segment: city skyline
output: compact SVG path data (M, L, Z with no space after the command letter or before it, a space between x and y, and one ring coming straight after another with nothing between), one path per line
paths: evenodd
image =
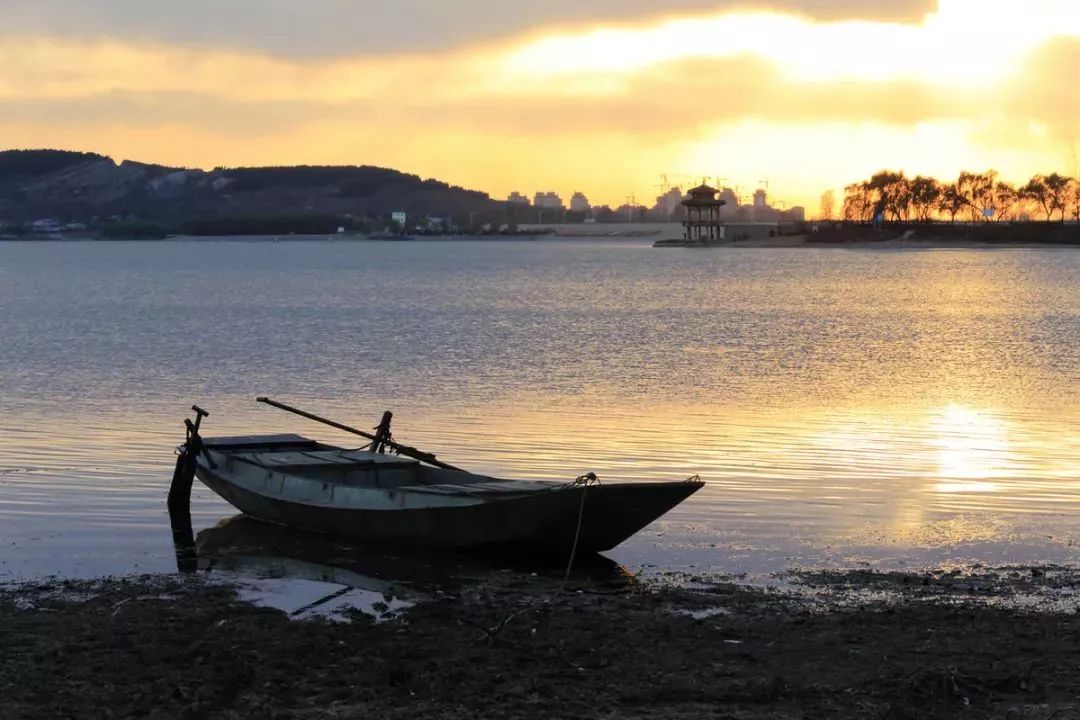
M125 0L48 0L49 13L27 0L13 0L0 9L0 130L8 147L84 149L171 165L374 164L471 187L501 199L524 187L582 191L594 204L621 205L629 195L650 199L660 194L657 177L665 173L685 190L719 169L747 197L764 177L771 180L770 194L814 211L821 193L883 168L941 177L992 167L1014 183L1039 173L1075 174L1080 103L1069 79L1080 69L1080 7L1066 0L1033 0L1019 13L999 0L953 0L876 3L763 0L750 12L733 3L680 0L659 13L645 2L555 2L544 9L475 0L437 6L322 0L297 7L243 0L212 11L196 2L164 12Z
M647 219L654 221L666 218L670 221L677 221L681 216L682 201L688 198L694 186L709 185L720 178L703 178L687 184L670 184L668 176L661 176L661 184L657 186L664 190L652 200L638 198L634 195L626 196L622 204L591 203L586 195L579 191L573 192L568 203L558 191L536 191L531 199L527 193L513 191L505 198L505 202L522 206L540 212L536 222L543 222L543 214L550 210L578 215L578 219L597 220L597 210L602 214L612 213L618 215L629 210L644 212ZM721 221L782 222L800 222L806 219L808 212L804 206L794 205L771 197L766 188L769 182L764 180L766 187L758 187L751 193L739 192L734 188L721 182L714 182L718 198L725 203L720 214Z

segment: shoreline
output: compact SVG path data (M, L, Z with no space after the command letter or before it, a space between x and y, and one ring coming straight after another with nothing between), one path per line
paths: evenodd
M750 248L757 249L780 248L909 250L984 249L1055 249L1080 248L1080 242L1010 241L938 238L925 238L859 239L835 241L814 239L811 234L746 239L706 245L687 245L677 238L656 241L652 247L696 249L729 249ZM219 236L194 236L178 235L160 239L139 239L103 238L87 236L73 237L47 237L29 236L0 238L0 244L59 243L123 243L210 242L286 243L290 242L333 243L371 243L394 242L385 239L346 235L295 235L278 237L241 235ZM629 241L649 239L640 237L599 237L540 234L535 235L429 236L415 236L405 242L533 242L547 240L565 243L607 241L624 243Z
M1023 248L1042 249L1065 248L1080 248L1080 242L1072 243L1009 241L954 240L945 238L909 239L900 239L833 241L814 240L811 236L782 236L780 237L737 241L717 247L750 248L790 247L850 249L920 250L955 249L992 249L996 248L1011 249Z
M0 655L0 689L8 716L32 720L59 716L244 717L506 717L527 720L555 717L779 718L830 717L844 718L1047 717L1080 709L1080 613L1040 607L1012 607L1000 601L1021 589L1058 593L1075 589L1080 571L1061 568L1020 568L975 573L902 574L858 571L806 573L799 582L834 599L751 588L728 581L694 582L684 587L643 583L630 576L562 581L561 575L502 571L464 583L422 587L429 598L380 621L356 612L345 622L291 619L284 612L243 602L234 584L176 575L81 582L57 580L0 589L0 631L10 652Z

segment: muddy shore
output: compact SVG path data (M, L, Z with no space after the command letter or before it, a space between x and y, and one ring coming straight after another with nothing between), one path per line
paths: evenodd
M55 582L0 588L0 718L523 718L868 718L1080 718L1080 614L1055 602L1077 588L1077 573L1052 567L937 574L809 573L791 577L791 592L748 587L724 579L682 578L679 583L642 583L630 575L564 581L555 575L499 570L482 581L423 587L427 600L381 622L356 611L347 622L294 621L281 611L240 602L235 588L201 574L87 582ZM1013 602L1019 597L1044 597L1046 604Z

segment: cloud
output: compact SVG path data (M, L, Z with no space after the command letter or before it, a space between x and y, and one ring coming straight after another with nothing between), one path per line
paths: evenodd
M182 42L25 36L0 42L0 135L8 146L69 146L159 163L201 166L282 163L373 163L440 178L497 193L571 185L602 201L617 202L630 190L645 191L661 171L742 176L744 184L770 173L791 199L815 200L822 186L837 185L884 166L949 175L962 168L996 167L1008 176L1053 168L1067 170L1062 138L1077 134L1080 100L1069 83L1080 71L1080 38L1057 36L1080 31L1076 6L1056 0L1032 0L1024 16L972 14L974 0L943 0L939 12L919 23L818 22L774 12L724 13L600 27L580 26L453 49L300 58L235 47L196 47ZM298 6L270 1L255 25ZM394 15L409 5L348 5ZM847 11L850 4L816 4L817 13ZM312 2L313 15L344 3ZM222 4L219 21L246 3ZM605 3L582 3L594 11Z
M397 0L189 0L182 2L157 2L145 0L5 0L0 6L0 27L6 36L41 35L61 38L197 44L231 50L254 50L287 57L317 57L436 51L559 27L598 23L613 24L653 19L657 17L761 7L802 14L819 20L858 19L916 22L936 4L931 0L903 0L868 2L864 0L668 0L660 5L654 0Z
M223 135L274 132L307 124L314 119L342 124L355 122L357 132L369 132L378 125L391 125L421 134L482 128L486 132L539 139L562 135L589 136L612 134L659 137L692 137L700 126L749 117L768 118L776 122L877 121L900 125L915 124L929 117L964 117L976 107L994 107L989 94L941 92L916 83L869 84L847 81L809 85L789 81L769 62L749 55L737 58L670 62L628 79L617 93L575 94L543 93L504 96L494 92L460 96L407 93L392 100L389 85L367 92L336 96L321 90L319 84L289 83L295 92L256 86L251 92L230 93L215 80L238 73L253 79L263 68L221 71L205 82L196 69L186 75L187 82L150 90L136 78L125 87L79 95L49 92L42 98L15 94L2 102L8 120L37 125L68 124L73 117L85 128L119 125L145 128L165 123L190 125ZM177 61L151 61L152 67Z
M1080 138L1080 92L1077 92L1076 80L1080 75L1080 38L1058 38L1046 44L1028 60L1023 71L1008 84L995 94L1009 115L1046 124L1049 132L1055 133L1061 138Z

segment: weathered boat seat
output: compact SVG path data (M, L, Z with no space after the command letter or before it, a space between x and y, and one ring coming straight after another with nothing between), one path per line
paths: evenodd
M254 435L205 438L202 442L207 449L236 452L241 450L256 451L254 450L275 451L295 450L299 451L319 449L319 444L315 441L296 434L277 434L273 435Z
M334 450L314 450L312 451L264 452L236 453L233 457L252 464L275 469L301 468L310 469L340 466L359 469L366 467L375 467L379 469L402 468L416 468L420 462L409 458L392 455L377 454L364 451Z

